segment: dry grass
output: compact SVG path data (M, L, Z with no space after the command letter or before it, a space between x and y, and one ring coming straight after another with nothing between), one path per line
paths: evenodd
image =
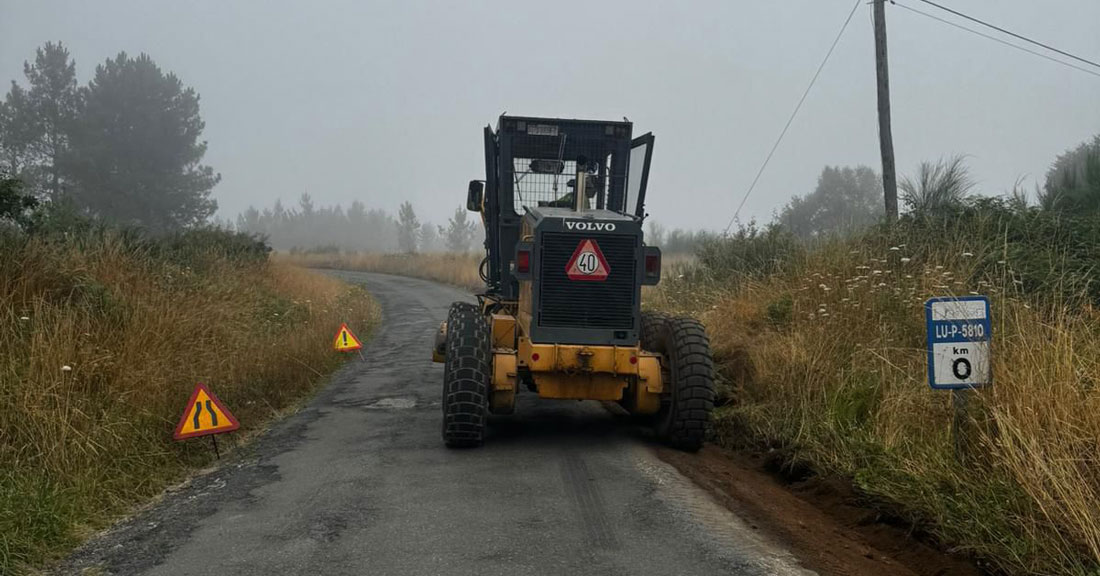
M159 255L116 235L59 244L36 240L14 241L0 246L6 252L0 264L0 573L13 573L41 563L190 470L212 460L207 441L172 442L171 433L195 382L207 383L242 421L243 432L222 437L227 447L312 391L339 359L331 350L331 337L343 320L365 337L381 316L377 307L363 291L317 273L260 260L244 261L213 252L177 260Z
M280 262L311 268L327 268L382 273L426 279L453 285L475 291L480 291L485 287L478 274L478 266L482 258L480 254L468 253L385 254L375 253L326 253L324 254L279 254L274 257Z
M791 462L807 463L821 472L846 475L878 504L939 536L950 547L983 558L1002 571L1019 574L1095 574L1100 561L1100 468L1097 451L1100 440L1100 314L1088 307L1072 312L1057 303L1040 306L1017 295L1010 261L1003 263L998 274L977 276L974 263L984 255L965 252L966 247L919 255L899 247L846 244L815 252L800 272L722 286L691 278L667 282L650 300L658 306L701 316L706 321L726 375L739 390L739 401L718 411L715 432L722 443L786 450ZM974 395L968 429L973 440L957 458L951 430L953 412L950 393L927 387L923 303L929 296L990 294L994 313L995 386Z

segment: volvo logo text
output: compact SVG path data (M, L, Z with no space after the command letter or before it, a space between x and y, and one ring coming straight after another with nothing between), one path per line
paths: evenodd
M613 232L616 228L616 224L611 222L571 221L566 220L565 225L566 229L572 231L604 231Z

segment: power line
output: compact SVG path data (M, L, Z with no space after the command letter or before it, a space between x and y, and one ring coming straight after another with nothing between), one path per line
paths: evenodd
M795 108L786 123L780 134L757 173L729 222L723 234L727 234L735 221L748 198L751 194L789 129L839 42L852 19L862 0L856 0L844 23Z
M1041 53L982 32L917 9L900 3L895 0L893 4L901 8L962 30L1007 46L1045 59L1058 64L1095 76L1100 78L1100 72L1095 71L1058 59L1046 54Z
M1095 67L1100 69L1100 63L1086 59L1016 33L976 18L939 4L930 0L918 0L924 3L935 7L963 18L1008 35L1070 58Z

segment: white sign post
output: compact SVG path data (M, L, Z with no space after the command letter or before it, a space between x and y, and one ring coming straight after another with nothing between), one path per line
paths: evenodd
M991 343L991 318L988 298L980 296L953 298L949 297L929 299L925 304L927 336L928 377L931 388L952 390L954 413L952 428L956 457L965 464L970 447L967 431L971 426L967 403L971 390L992 384Z

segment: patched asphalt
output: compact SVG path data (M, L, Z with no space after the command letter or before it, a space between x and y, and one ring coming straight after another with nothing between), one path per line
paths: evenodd
M654 455L651 436L592 402L544 401L521 391L514 416L493 418L484 448L449 451L440 440L441 365L429 361L434 333L452 301L473 299L459 290L426 281L367 273L333 272L346 280L364 284L384 308L383 324L362 350L362 359L348 363L313 400L217 468L166 494L160 501L90 541L53 571L61 574L240 575L403 574L539 575L730 574L749 575L806 574L792 555L767 540Z

